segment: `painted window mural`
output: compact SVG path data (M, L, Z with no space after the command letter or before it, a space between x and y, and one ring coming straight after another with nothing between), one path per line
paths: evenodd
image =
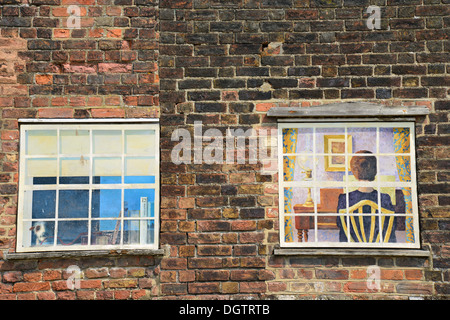
M374 122L361 123L349 122L345 123L279 123L279 144L282 148L279 153L280 187L280 229L281 245L287 247L352 247L419 248L418 229L418 216L415 167L414 138L414 123Z
M157 248L157 242L159 187L159 127L155 124L77 124L51 125L34 124L21 126L21 153L20 158L18 234L17 251L77 250L112 248Z

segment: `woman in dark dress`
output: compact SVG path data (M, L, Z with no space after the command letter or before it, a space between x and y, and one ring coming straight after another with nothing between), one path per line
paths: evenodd
M380 218L378 214L379 210L375 210L369 205L362 206L362 213L368 213L363 216L352 216L350 211L350 219L347 220L347 216L338 216L336 221L340 231L339 236L340 242L347 242L347 230L350 225L350 232L351 240L355 242L379 242L379 232ZM374 181L377 173L377 163L376 156L353 156L350 163L350 168L357 180L369 182ZM372 187L361 187L356 190L348 193L348 207L350 208L361 201L368 200L378 205L378 192ZM383 230L382 234L383 238L389 242L396 242L395 232L396 226L396 218L391 216L384 217ZM394 213L395 209L388 194L381 193L381 207ZM340 194L338 201L337 213L341 211L346 212L346 208L347 194ZM372 154L372 152L365 150L356 152L359 154ZM357 209L352 213L358 213Z

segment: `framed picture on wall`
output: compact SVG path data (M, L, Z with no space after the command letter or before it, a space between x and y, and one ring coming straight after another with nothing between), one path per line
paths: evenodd
M324 156L325 162L325 171L345 171L346 169L345 164L346 158L345 154L352 154L352 136L347 134L347 140L344 135L324 135L324 150L325 154L329 154Z

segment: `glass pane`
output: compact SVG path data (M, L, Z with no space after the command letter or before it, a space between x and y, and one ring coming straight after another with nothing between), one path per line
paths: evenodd
M331 127L327 128L322 128L320 127L315 129L316 148L315 153L341 153L345 152L345 143L343 147L343 144L345 141L345 128L335 128Z
M342 242L339 235L340 231L337 222L340 217L335 215L333 216L321 215L319 214L317 218L317 242ZM315 230L311 230L311 238L314 234L315 237Z
M36 177L32 179L32 184L35 185L47 185L56 184L57 179L55 178L57 177Z
M56 158L39 158L35 159L26 159L26 178L33 177L57 177L57 163Z
M74 157L68 158L62 158L60 164L60 177L89 177L90 167L90 159L82 156L75 158Z
M93 130L93 154L122 154L122 132L118 130Z
M125 133L125 154L145 154L150 156L154 156L156 148L155 147L155 130L126 130Z
M26 155L53 155L57 154L57 130L29 130L26 134Z
M25 223L25 230L29 230L30 234L27 236L31 236L31 246L37 246L35 247L45 246L49 246L54 244L54 237L55 223L51 221L37 221L33 222Z
M112 157L110 158L94 158L93 167L94 183L105 184L112 184L121 183L122 167L122 162L121 158Z
M125 217L154 217L155 189L125 189L124 192L124 205Z
M312 172L315 168L312 156L283 156L283 171L284 181L312 181Z
M154 243L154 220L124 220L124 235L123 244L150 244Z
M156 160L149 157L127 157L125 160L125 176L155 176L156 172L157 165Z
M24 194L25 201L27 201L32 192L32 210L31 219L50 219L55 217L56 201L56 190L37 190L35 191L25 191ZM24 218L29 218L29 215L25 214Z
M315 241L314 230L314 216L310 216L306 215L304 216L298 216L294 217L295 225L294 240L293 238L294 242L313 242Z
M295 217L291 216L288 216L284 217L284 241L288 243L290 242L294 242L296 238L295 233Z
M348 140L352 147L348 152L355 153L364 150L369 151L373 153L377 153L377 128L362 128L348 128L347 133L349 137Z
M79 221L58 221L58 234L57 245L61 246L80 245L88 245L88 221L83 220Z
M397 127L395 128L380 128L380 153L410 153L410 128Z
M324 187L322 188L318 188L318 194L317 209L319 213L338 213L340 209L346 209L346 200L345 191L346 189L342 187L338 188L332 187Z
M89 139L90 139L88 130L60 130L60 144L61 154L68 154L81 155L90 153L90 143Z
M59 195L58 218L87 218L89 209L89 190L59 190Z
M283 130L283 153L313 153L313 128L288 128Z
M350 165L349 165L351 157L347 157L347 164L346 162L346 158L344 155L328 156L323 156L319 155L321 156L316 156L316 164L314 167L312 174L316 177L316 181L337 181L341 182L345 180L346 169L349 170Z
M121 220L94 220L91 224L91 244L96 245L116 245L120 244Z
M116 218L120 217L121 205L122 201L121 200L121 190L92 190L92 204L91 202L92 209L92 218Z
M389 181L404 182L411 182L411 156L379 156L379 172L380 176L389 176L391 180Z
M125 176L124 179L125 180L124 183L155 183L155 176Z
M295 187L291 188L284 188L284 199L285 213L292 213L299 214L310 213L314 213L314 188L308 188Z

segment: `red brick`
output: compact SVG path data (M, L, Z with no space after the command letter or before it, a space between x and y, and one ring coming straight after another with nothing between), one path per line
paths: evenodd
M199 283L189 283L188 286L188 292L194 294L216 293L220 293L220 283L218 282L204 282Z
M132 69L132 65L130 64L107 63L99 63L98 67L98 71L102 73L123 73L130 72Z
M240 284L240 290L238 290L242 293L262 293L266 291L266 283L264 282L243 282L241 283Z
M167 259L163 259L161 263L161 268L164 269L175 269L182 270L187 268L187 259L185 258L165 258Z
M38 116L41 118L72 118L73 116L73 109L69 108L44 108L38 110Z
M50 283L48 282L34 282L32 283L15 283L13 287L13 291L16 292L23 292L42 291L49 290L50 288Z
M125 111L121 109L107 109L101 108L103 109L98 109L94 108L96 109L91 109L91 114L93 118L123 118L125 115Z
M18 271L8 271L10 272L5 272L3 275L3 282L17 282L22 281L23 277L22 272Z
M19 138L19 132L16 130L5 130L1 131L1 139L4 140L15 140Z

